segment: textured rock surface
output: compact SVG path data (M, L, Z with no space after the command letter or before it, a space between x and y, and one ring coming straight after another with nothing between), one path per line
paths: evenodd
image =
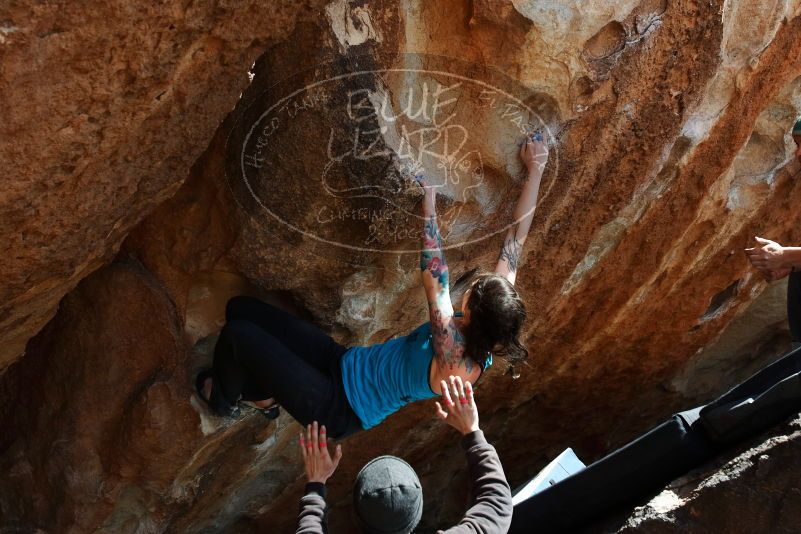
M766 287L740 253L755 232L785 242L801 243L797 207L801 197L789 128L801 108L801 23L798 2L783 1L459 2L338 0L319 5L255 3L131 13L123 5L106 7L29 12L13 3L0 18L3 102L14 111L4 123L0 147L14 180L0 197L0 219L8 250L3 268L2 367L12 362L64 298L55 319L29 343L27 354L4 374L1 387L1 443L0 520L21 528L82 532L105 528L124 532L286 531L293 521L303 478L294 443L296 427L286 415L271 425L253 414L227 426L205 415L192 398L193 371L208 357L227 296L240 293L261 294L314 321L344 344L368 344L406 333L426 316L415 254L417 196L405 189L388 157L336 159L345 141L398 151L400 127L431 122L408 116L359 129L361 107L346 107L358 89L394 96L392 112L402 111L404 91L448 76L414 72L422 55L455 57L452 68L473 64L475 79L513 80L525 103L557 137L517 284L529 307L525 340L533 358L514 382L500 361L478 389L483 424L516 486L569 444L587 461L633 437L676 409L714 397L783 344L782 286ZM449 234L447 256L453 272L494 265L502 236L487 234L508 218L519 187L514 131L494 114L481 94L464 90L453 119L469 133L455 160L469 165L430 169L444 185L440 199ZM330 489L334 532L349 527L349 487L361 464L377 454L400 454L417 468L428 496L423 531L457 519L467 497L461 456L452 433L435 423L425 402L402 410L376 430L351 438ZM246 152L249 130L279 98L303 87L329 104L296 98L264 152ZM308 89L335 68L352 71L407 68L406 75L347 77ZM244 195L241 158L249 156L257 181L252 195ZM384 195L341 199L335 194L358 187ZM257 199L305 232L294 231L258 207ZM236 100L256 56L252 82ZM389 206L376 221L360 216ZM94 271L110 260L127 234L113 265ZM76 56L96 60L81 68Z
M595 527L591 532L644 532L648 533L691 532L718 532L737 533L756 532L789 533L798 531L801 496L798 483L798 456L801 445L801 419L796 417L775 430L730 453L727 458L711 463L676 480L644 505L636 508L626 520L620 522L619 526Z
M104 268L85 281L63 301L57 318L29 345L27 356L5 375L4 393L17 399L16 406L4 405L4 427L17 430L2 437L4 478L0 485L0 509L3 513L3 525L12 528L41 528L46 531L90 532L99 529L111 532L161 532L171 524L179 532L184 521L203 521L206 526L219 526L231 521L226 506L242 512L259 507L273 488L295 474L271 473L270 466L262 463L278 438L253 414L233 424L198 416L197 400L191 400L189 387L197 361L186 347L177 310L155 278L134 261ZM210 350L208 344L198 350Z
M226 114L231 110L248 81L248 70L264 48L287 36L299 17L307 17L321 7L309 1L187 3L175 1L151 5L124 1L80 3L45 3L11 2L0 5L0 98L4 115L0 129L0 160L8 178L0 198L0 230L3 246L0 289L2 300L0 370L22 354L26 341L51 318L60 299L80 280L112 258L124 237L147 213L174 193Z

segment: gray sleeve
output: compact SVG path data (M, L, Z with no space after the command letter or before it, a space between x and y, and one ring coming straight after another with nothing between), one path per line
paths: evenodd
M297 529L295 534L323 534L327 532L327 506L325 500L326 489L324 485L320 483L307 483L305 488L306 494L300 499L300 509Z
M500 460L494 447L487 442L482 431L478 430L463 437L460 445L466 452L472 488L472 505L464 517L456 526L444 531L438 531L438 534L494 534L507 532L511 524L513 509L511 490L504 473Z

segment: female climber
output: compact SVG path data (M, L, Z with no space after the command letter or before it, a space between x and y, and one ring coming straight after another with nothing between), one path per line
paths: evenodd
M442 249L442 241L435 211L435 188L428 183L424 174L414 176L425 192L422 207L424 226L420 265L429 311L429 319L407 335L369 346L344 347L313 325L265 302L249 297L235 297L227 303L225 324L216 343L212 368L198 374L195 386L200 397L218 415L233 415L238 401L249 401L271 418L277 415L277 401L303 426L318 420L333 438L341 438L375 426L407 403L440 395L440 383L459 377L474 384L492 361L492 353L504 356L511 364L527 358L527 352L518 339L526 314L525 307L514 286L521 251L530 227L542 175L548 156L547 146L538 132L527 138L519 153L529 173L514 213L515 223L508 229L494 272L472 271L473 278L461 301L461 312L454 312L449 292L449 271Z

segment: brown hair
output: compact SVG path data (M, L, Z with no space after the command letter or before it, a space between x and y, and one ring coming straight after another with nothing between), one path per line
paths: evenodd
M514 286L503 275L475 268L460 276L454 284L454 288L461 286L465 281L474 282L466 304L470 314L469 322L462 331L466 344L465 354L484 368L489 352L504 357L512 366L528 358L528 351L518 340L527 315L524 303ZM464 290L470 287L469 282Z

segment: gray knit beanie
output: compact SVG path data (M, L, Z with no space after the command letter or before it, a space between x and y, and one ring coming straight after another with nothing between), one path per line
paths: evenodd
M397 457L385 455L376 458L367 463L357 475L353 493L354 499L354 511L361 528L368 534L408 534L417 526L422 515L423 505L422 487L416 473L408 463Z

